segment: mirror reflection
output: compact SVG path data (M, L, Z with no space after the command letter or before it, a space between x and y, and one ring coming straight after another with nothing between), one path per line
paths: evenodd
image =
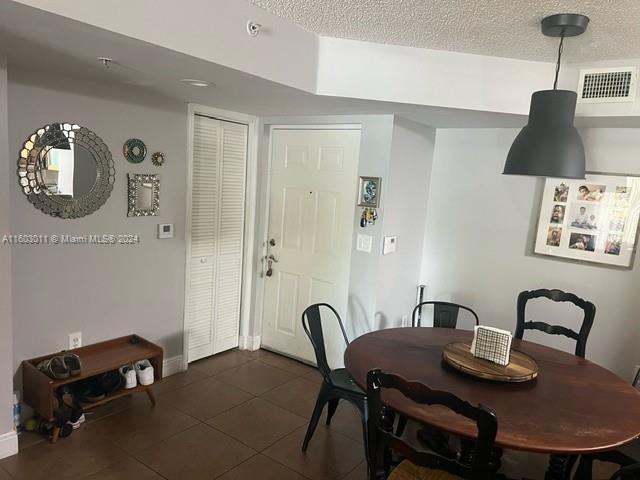
M153 184L150 182L140 182L138 185L136 195L136 208L141 209L148 209L152 207L153 193Z
M66 142L43 150L41 155L39 173L41 177L41 185L46 188L47 193L68 198L79 198L91 192L97 179L97 165L91 153L83 147L76 144Z

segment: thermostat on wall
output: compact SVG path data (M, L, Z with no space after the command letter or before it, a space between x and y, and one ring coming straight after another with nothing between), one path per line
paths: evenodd
M164 239L173 238L174 226L173 224L158 224L158 238L160 239Z

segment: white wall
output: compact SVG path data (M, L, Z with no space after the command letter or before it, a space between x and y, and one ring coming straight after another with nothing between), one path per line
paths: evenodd
M12 430L13 421L12 416L12 323L11 270L11 246L4 244L0 244L0 458L16 452L17 446L17 438L4 435ZM7 65L4 57L0 54L0 158L8 157L7 88ZM9 164L5 162L0 162L0 236L11 233L9 195L9 184L12 172Z
M382 44L320 36L318 68L318 94L369 99L410 104L427 105L506 113L528 114L530 96L533 91L550 88L554 66L552 62L538 62L386 44Z
M521 290L541 288L557 288L572 292L593 302L598 309L587 347L587 358L609 368L626 377L630 377L634 365L640 361L638 317L640 313L637 297L640 286L637 262L634 270L621 270L586 264L573 263L532 255L532 246L540 199L542 182L533 178L501 175L507 152L517 133L514 129L438 130L428 207L422 274L423 281L428 285L427 296L432 299L447 297L476 309L483 323L515 331L516 297ZM593 129L582 131L587 157L588 170L640 174L640 131L632 129ZM576 326L579 316L575 308L536 301L530 310L532 315L543 320ZM570 341L528 331L527 338L573 351L574 344Z
M425 221L424 210L427 204L435 140L435 129L397 117L394 122L390 161L387 177L383 183L384 213L382 217L383 229L382 236L397 236L397 252L380 256L377 280L377 291L376 306L379 322L376 328L385 328L402 326L402 315L410 315L415 304L416 288L420 281L421 262L424 237L419 233L424 231Z
M3 165L1 179L8 172L11 197L11 232L30 234L138 234L141 240L137 246L112 245L106 246L79 245L21 246L13 248L14 336L13 368L17 370L22 360L66 348L68 333L81 330L85 344L135 332L165 347L165 358L182 354L185 243L184 238L187 135L187 105L148 94L132 87L101 85L10 70L9 81L9 154ZM115 187L109 199L98 211L80 219L63 220L49 216L33 207L22 194L15 173L18 152L24 140L37 128L55 121L74 122L87 127L97 133L109 147L115 161L116 177ZM145 218L127 218L127 198L126 175L130 173L160 173L160 216ZM122 154L122 144L130 137L141 138L148 146L147 160L138 165L127 163ZM156 227L159 222L175 224L175 238L168 240L157 240ZM166 153L165 166L153 167L149 157L157 150Z

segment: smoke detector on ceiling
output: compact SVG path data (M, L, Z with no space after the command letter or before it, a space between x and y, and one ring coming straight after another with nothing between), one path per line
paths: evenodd
M634 102L636 95L637 71L637 67L617 67L613 68L585 69L580 70L578 93L578 103L611 103Z
M247 32L249 36L254 37L258 36L263 25L252 20L247 21Z

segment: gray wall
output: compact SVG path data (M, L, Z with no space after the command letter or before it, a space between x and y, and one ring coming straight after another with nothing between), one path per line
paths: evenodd
M185 245L184 241L187 139L187 105L127 86L98 84L10 70L9 81L9 158L2 168L10 172L11 214L11 232L30 234L138 234L141 244L134 246L117 245L99 246L91 245L21 246L13 249L14 328L14 370L26 358L66 348L68 332L82 331L84 345L134 332L159 343L165 348L165 358L182 354ZM112 152L116 170L115 188L106 204L93 214L79 219L63 220L46 215L33 207L21 193L14 173L17 153L24 140L37 128L54 121L74 122L89 128L101 136ZM126 173L157 173L161 175L160 216L145 218L127 218ZM148 146L148 158L139 165L129 164L122 155L122 142L131 137L141 138ZM159 222L175 224L175 238L167 240L157 240L156 231ZM166 153L165 166L153 167L149 157L157 150Z
M383 183L384 209L382 236L398 236L396 253L381 255L377 280L377 292L376 305L379 322L376 328L385 328L402 326L402 316L410 315L415 304L416 287L420 282L421 261L423 250L425 220L424 210L427 204L435 140L435 130L426 126L396 116L394 121L391 153L386 183Z
M0 435L10 431L12 427L12 338L11 249L10 245L0 244ZM10 182L13 178L13 170L7 161L0 163L0 236L11 233L9 196ZM0 159L8 158L7 85L7 71L5 58L0 54Z
M638 325L640 306L637 300L640 283L637 261L634 270L622 270L546 258L531 254L541 192L542 182L533 178L501 175L506 155L518 130L512 129L437 130L434 164L427 213L426 237L423 261L422 278L428 286L427 297L451 299L468 305L477 310L483 323L514 331L516 295L522 290L540 288L558 288L573 292L595 303L598 310L587 348L587 358L605 366L628 378L632 375L633 365L640 362L640 329ZM589 129L582 132L589 169L595 171L640 174L640 131L632 129ZM536 301L530 310L532 317L575 326L579 318L578 309ZM527 338L572 351L574 344L561 338L528 332Z
M260 263L265 251L265 221L264 214L268 183L269 127L273 125L310 125L361 124L360 160L357 175L386 177L388 171L393 129L393 115L349 115L347 116L303 116L265 117L260 119L259 131L261 132L258 163L257 217L256 222L255 256L254 260L256 279L256 286L252 313L262 310L262 292L264 280L260 276ZM361 209L354 210L354 223L353 246L349 287L349 308L348 317L345 322L348 335L352 338L375 329L378 322L376 318L376 289L382 238L382 222L378 221L375 225L364 229L359 226ZM373 236L373 246L371 254L355 251L355 243L358 232ZM249 329L249 336L260 336L262 326L256 321ZM384 208L380 208L381 219L384 214ZM385 195L383 185L382 202ZM252 314L251 318L257 317Z

